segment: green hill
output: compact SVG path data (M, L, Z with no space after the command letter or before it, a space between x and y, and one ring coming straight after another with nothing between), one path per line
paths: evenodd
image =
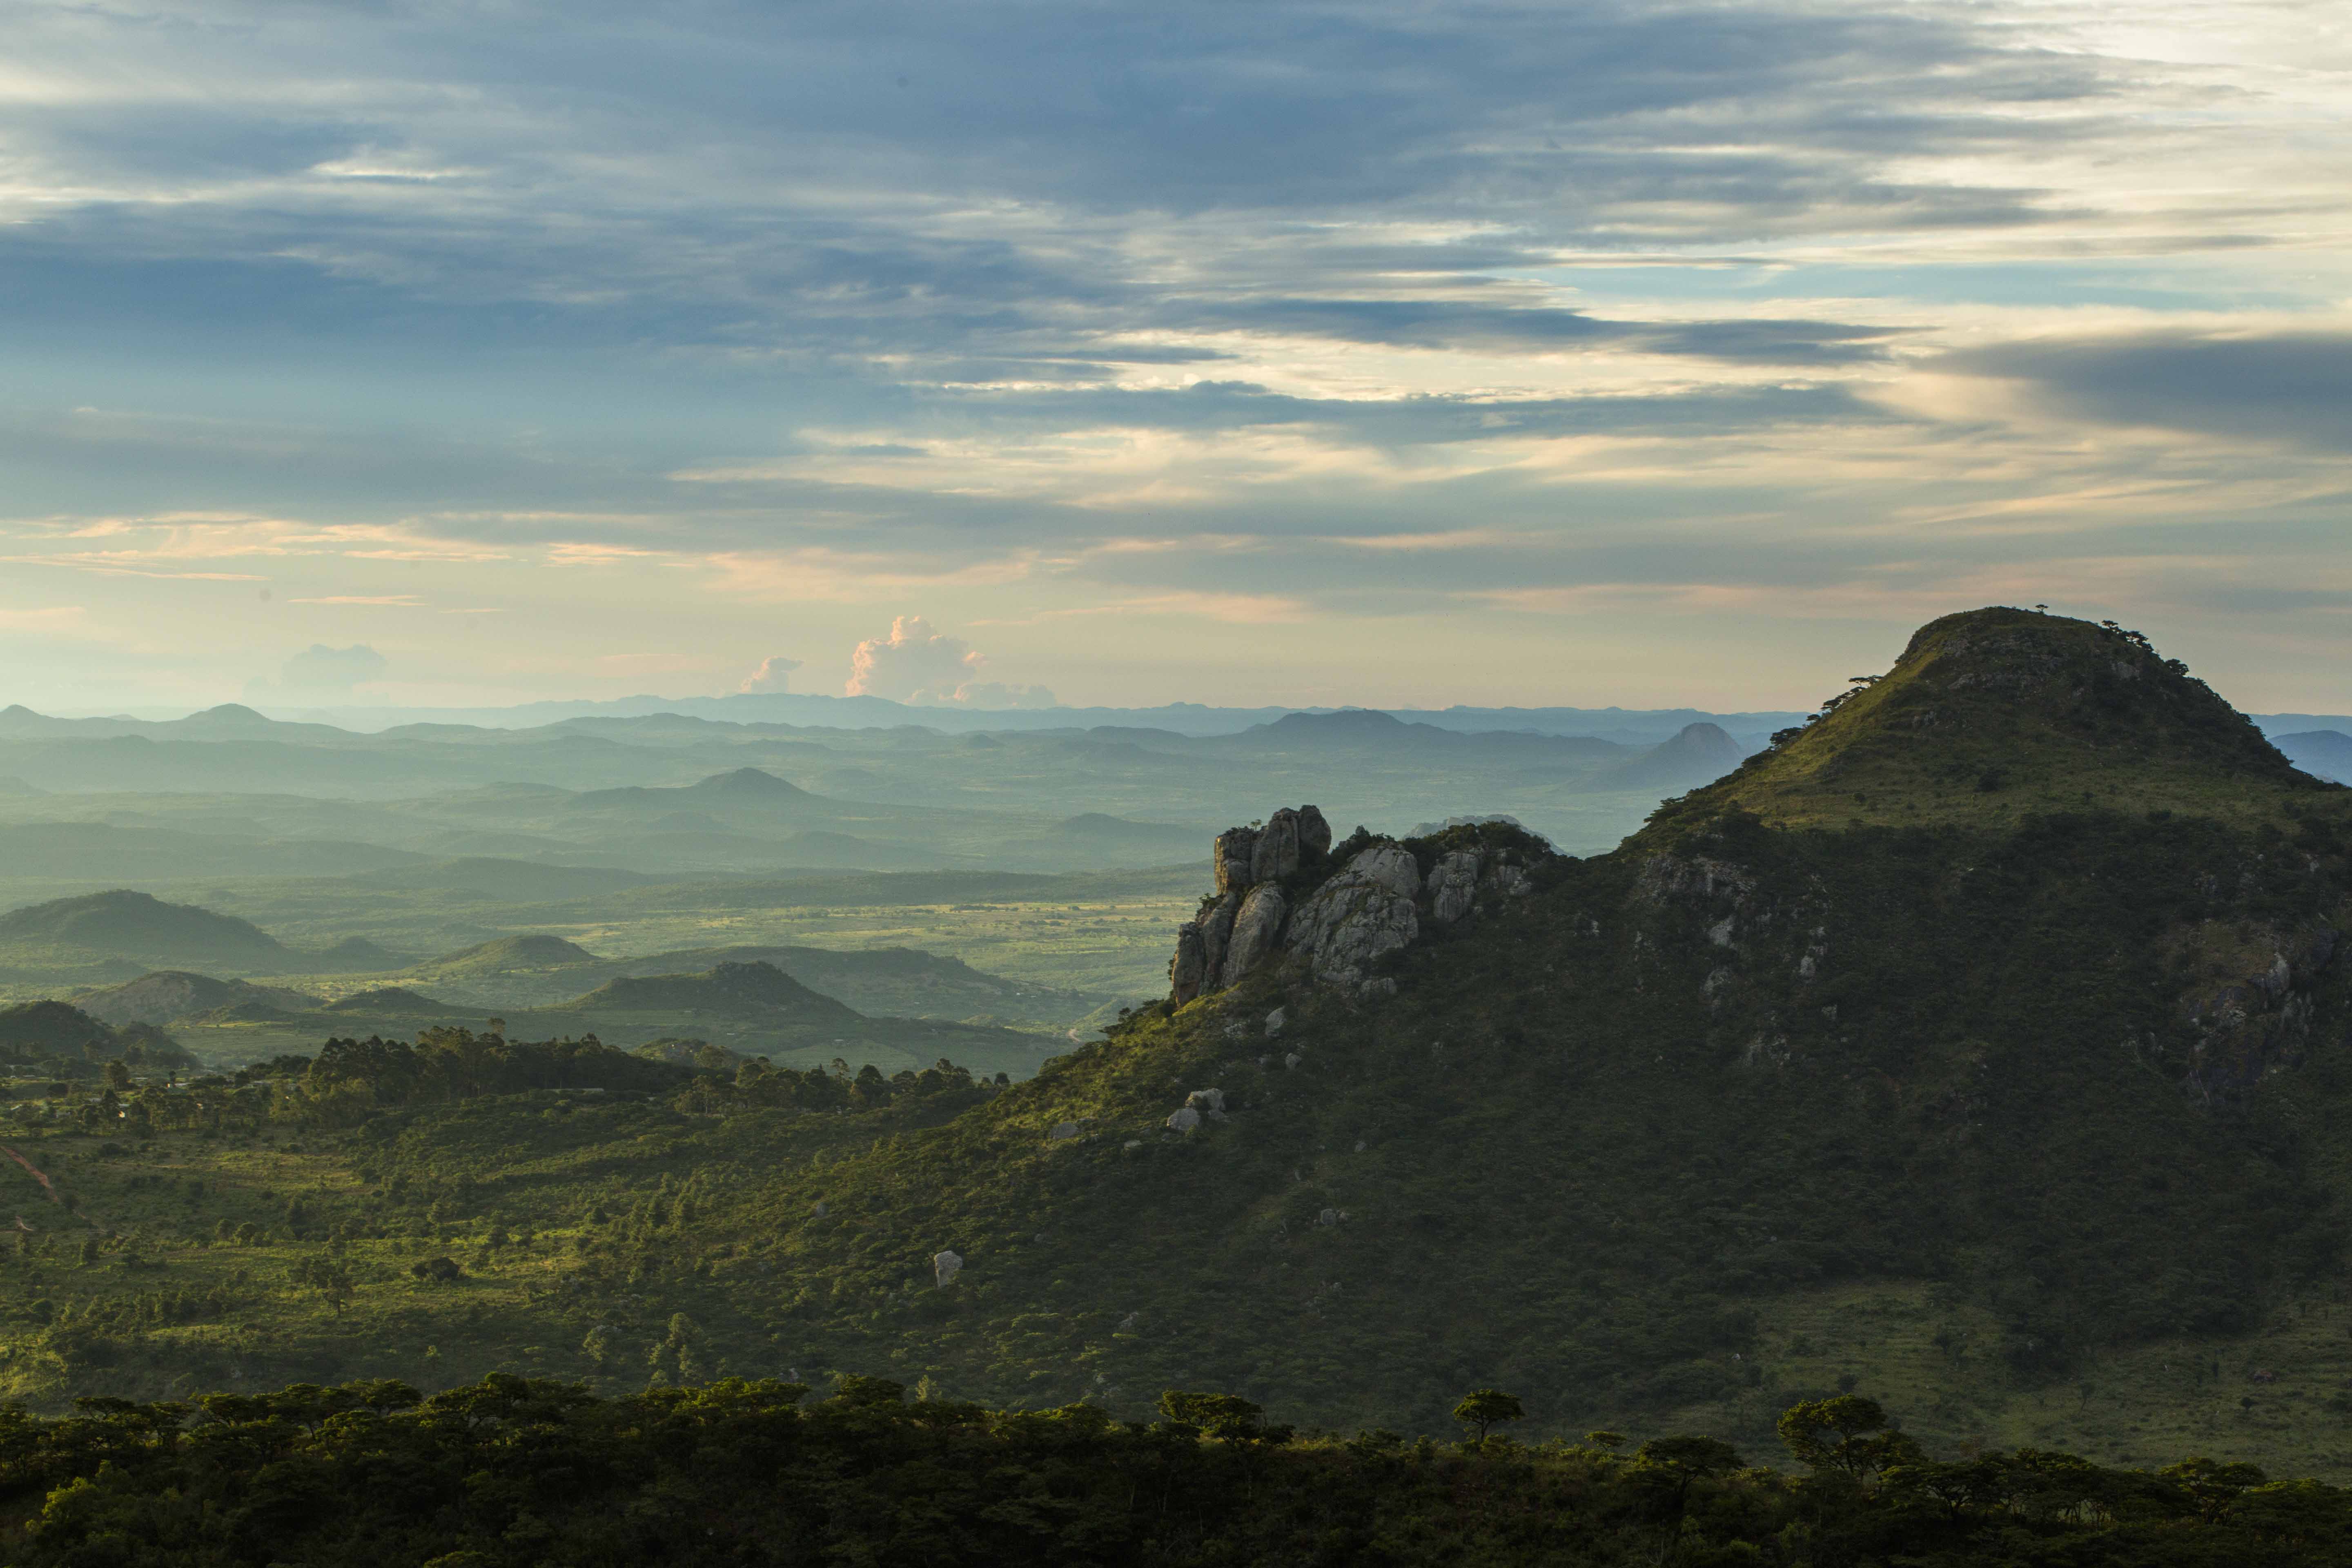
M2301 773L2247 721L2177 661L2161 658L2137 632L2015 609L1989 609L1945 617L1921 628L1885 677L1857 678L1816 717L1704 795L1708 808L1738 805L1776 826L2016 824L2037 813L2162 809L2242 823L2276 816L2284 801L2311 798L2328 785Z
M166 903L141 891L115 890L41 903L0 914L0 950L70 950L148 962L200 961L267 970L285 968L296 956L251 922L193 906Z
M862 1021L854 1010L798 983L769 963L721 963L705 973L616 978L551 1012L656 1012L688 1018L710 1016L797 1025L845 1026Z
M439 1017L472 1011L456 1007L407 988L394 986L372 989L340 998L319 1010L329 1014L383 1016L415 1015Z
M117 985L79 995L75 1005L93 1016L113 1025L142 1023L163 1025L224 1008L256 1003L287 1012L316 1005L316 998L286 988L257 985L242 980L226 980L186 971L158 970Z
M597 955L562 938L542 934L527 934L496 939L418 965L413 973L425 977L470 978L557 970L570 966L597 963Z
M0 1009L0 1061L16 1064L20 1069L70 1078L87 1075L93 1064L121 1058L141 1068L173 1070L194 1065L194 1059L170 1037L149 1024L132 1023L120 1030L68 1004L52 998Z

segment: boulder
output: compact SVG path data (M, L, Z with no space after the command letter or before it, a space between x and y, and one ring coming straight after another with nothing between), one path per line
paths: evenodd
M1188 1105L1171 1113L1166 1120L1165 1125L1171 1130L1188 1135L1201 1125L1203 1119L1201 1111Z
M1475 849L1452 851L1440 858L1426 882L1432 919L1448 925L1468 914L1475 904L1481 855Z
M1287 912L1286 901L1278 885L1267 881L1251 889L1234 921L1219 975L1220 985L1227 988L1238 984L1259 961L1275 949Z
M1213 845L1213 864L1215 891L1220 894L1239 893L1251 886L1255 847L1258 835L1257 830L1250 827L1233 827L1216 836Z
M1333 836L1329 826L1318 806L1310 804L1298 808L1297 831L1301 864L1310 864L1321 861L1329 852Z
M1280 879L1295 873L1299 867L1298 812L1286 806L1276 811L1257 836L1253 847L1250 878L1253 885Z
M1278 1007L1266 1014L1263 1026L1264 1034L1269 1037L1278 1037L1286 1023L1286 1008Z
M1048 1136L1051 1141L1066 1141L1079 1138L1084 1132L1083 1123L1076 1121L1066 1121L1054 1126Z
M1185 1102L1188 1106L1204 1112L1225 1110L1225 1100L1221 1089L1212 1088L1191 1091Z
M934 1255L932 1261L936 1278L936 1287L943 1289L954 1279L963 1266L964 1259L952 1250L943 1250Z

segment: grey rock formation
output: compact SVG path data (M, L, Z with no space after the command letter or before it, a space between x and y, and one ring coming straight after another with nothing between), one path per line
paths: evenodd
M1213 862L1215 891L1220 894L1237 893L1250 887L1257 830L1247 827L1233 827L1217 836L1213 844Z
M1239 891L1227 891L1201 922L1204 966L1202 989L1215 988L1223 984L1222 978L1228 944L1244 896Z
M1298 846L1302 863L1310 864L1321 861L1328 855L1332 840L1332 833L1329 826L1317 805L1304 805L1298 809L1297 826Z
M1411 855L1393 845L1377 845L1359 854L1347 868L1324 885L1292 917L1288 946L1307 960L1317 980L1350 991L1365 989L1378 960L1410 944L1419 934L1419 917L1412 900L1420 880Z
M1225 1100L1221 1089L1212 1088L1191 1091L1186 1100L1187 1106L1204 1112L1213 1111L1222 1111L1225 1110Z
M1251 888L1234 919L1219 975L1221 984L1228 988L1239 983L1262 958L1274 950L1288 909L1279 886L1268 881Z
M1166 1120L1165 1125L1171 1130L1189 1135L1202 1124L1203 1119L1201 1111L1188 1105L1171 1113Z
M1286 807L1276 810L1257 836L1253 847L1250 876L1252 885L1280 879L1294 874L1299 868L1298 812Z
M964 1264L963 1258L952 1250L942 1250L934 1256L932 1260L935 1270L936 1287L943 1289L957 1277Z
M1067 1121L1055 1125L1048 1135L1051 1141L1066 1141L1078 1138L1083 1134L1084 1127L1082 1123L1077 1121Z
M1202 925L1195 921L1180 925L1176 952L1171 962L1170 974L1172 994L1179 1005L1190 1002L1199 995L1209 973Z
M1328 870L1332 834L1318 807L1277 808L1262 827L1235 827L1215 837L1213 852L1216 889L1196 920L1181 927L1170 967L1171 995L1180 1005L1236 985L1272 959L1365 999L1394 994L1394 980L1373 972L1382 958L1418 939L1424 918L1441 926L1455 923L1533 889L1517 834L1477 839L1439 856L1424 884L1414 853L1394 841L1372 842L1299 902L1301 872ZM1668 886L1696 869L1706 886L1713 868L1660 860L1647 868L1650 896L1681 890ZM1250 1027L1237 1017L1224 1024L1227 1037L1239 1039ZM1279 1008L1262 1026L1269 1037L1280 1030Z
M1263 1027L1265 1035L1269 1037L1275 1037L1280 1034L1286 1021L1286 1008L1277 1007L1269 1012L1265 1018Z
M1383 842L1374 845L1360 853L1348 864L1347 872L1387 888L1402 898L1412 901L1421 893L1422 881L1414 857L1399 844Z
M1480 859L1477 850L1456 850L1443 856L1433 868L1427 885L1432 920L1448 925L1470 913L1475 901Z

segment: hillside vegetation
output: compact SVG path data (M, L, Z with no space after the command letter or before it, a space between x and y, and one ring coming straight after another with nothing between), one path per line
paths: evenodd
M398 1377L439 1388L497 1370L622 1390L732 1373L814 1383L861 1373L1024 1409L1087 1404L1140 1420L1165 1388L1213 1387L1324 1426L1439 1431L1465 1389L1498 1386L1524 1399L1536 1438L1613 1428L1696 1431L1760 1452L1790 1403L1874 1395L1934 1454L2069 1446L2112 1465L2224 1453L2287 1472L2352 1476L2352 1355L2340 1252L2352 1186L2352 1065L2344 1053L2350 795L2286 768L2216 697L2116 629L1994 610L1927 627L1893 673L1724 782L1670 804L1614 854L1532 858L1524 893L1424 934L1385 962L1396 994L1327 989L1279 957L1189 1006L1154 1004L1020 1084L954 1070L781 1075L698 1058L674 1088L562 1093L562 1084L415 1102L327 1096L318 1063L287 1063L234 1083L141 1090L136 1108L75 1094L33 1105L16 1147L63 1191L51 1205L22 1177L35 1234L0 1268L15 1393L52 1405L69 1390L152 1398L224 1382ZM1402 846L1423 879L1450 854L1528 841L1506 826L1467 824Z
M1169 1390L1160 1421L1120 1423L1085 1403L1046 1411L1002 1411L861 1377L812 1405L807 1387L763 1380L598 1400L572 1384L496 1376L430 1396L392 1380L206 1396L199 1404L91 1401L77 1417L0 1426L0 1487L37 1517L7 1555L20 1563L328 1561L363 1564L902 1563L1187 1565L1635 1564L2071 1563L2288 1568L2339 1563L2352 1543L2352 1494L2310 1482L2272 1482L2255 1467L2192 1458L2153 1474L2107 1470L2069 1454L2027 1449L1940 1463L1926 1458L1866 1401L1846 1398L1792 1407L1779 1425L1795 1476L1748 1466L1732 1447L1701 1436L1657 1435L1630 1451L1616 1432L1528 1447L1487 1426L1516 1415L1516 1403L1487 1390L1463 1400L1464 1441L1405 1443L1391 1431L1305 1440L1234 1396Z

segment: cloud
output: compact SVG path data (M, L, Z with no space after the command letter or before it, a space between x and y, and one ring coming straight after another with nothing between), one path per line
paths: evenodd
M852 657L852 672L845 689L845 694L877 696L903 701L952 700L954 692L969 681L985 660L963 640L937 632L920 616L896 616L887 637L865 639L856 645Z
M1939 356L1928 368L1951 374L2021 382L2046 406L2069 416L2114 425L2151 426L2293 444L2330 452L2352 452L2352 331L2191 331L2172 330L2094 337L2040 339L1984 347Z
M963 705L984 710L1049 709L1056 705L1055 696L1048 688L1033 685L1011 685L996 682L966 682L956 689L951 700Z
M280 688L288 696L309 692L347 692L359 686L381 679L389 667L389 659L367 644L338 648L317 643L289 658L281 669Z
M782 693L788 691L788 675L802 667L803 661L780 655L768 657L738 688L743 693Z
M877 696L917 704L968 706L987 709L1048 708L1055 705L1054 694L1045 688L974 679L986 660L963 639L939 633L921 616L895 617L888 637L862 640L853 651L851 674L845 694Z

